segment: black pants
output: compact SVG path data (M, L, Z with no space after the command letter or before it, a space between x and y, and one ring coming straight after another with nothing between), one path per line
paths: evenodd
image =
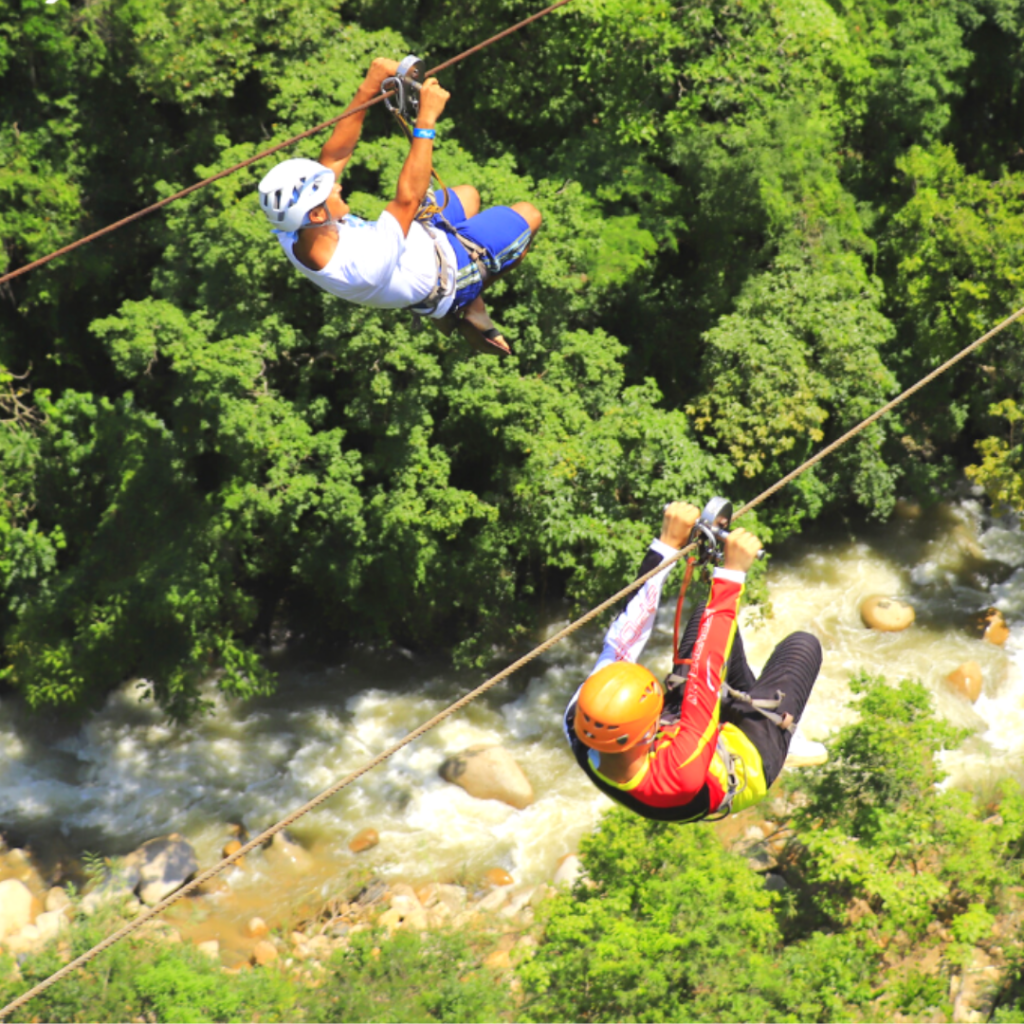
M811 634L800 631L790 634L775 648L758 679L748 665L741 635L738 626L727 666L726 681L733 689L746 692L759 699L774 699L780 690L784 695L777 712L781 714L790 713L795 721L799 721L811 693L822 663L821 643ZM780 728L754 709L725 698L721 704L721 722L732 722L749 738L761 755L767 784L771 785L781 772L787 755L792 733ZM680 643L679 654L681 658L690 658L698 634L701 617L705 607L702 602L696 607L689 620Z

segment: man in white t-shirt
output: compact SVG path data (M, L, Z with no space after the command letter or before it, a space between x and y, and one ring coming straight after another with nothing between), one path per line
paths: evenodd
M430 186L434 127L450 95L433 78L423 83L411 147L398 180L396 194L376 223L354 217L341 197L340 177L358 142L366 110L361 110L339 121L316 161L301 158L284 161L265 175L259 186L260 203L291 263L319 287L346 300L379 308L405 308L437 320L442 330L456 327L477 350L508 355L510 348L488 316L481 294L488 283L522 259L542 221L541 213L527 201L480 211L480 196L474 186L460 185L434 197L444 210L425 219L416 218ZM384 79L395 74L397 63L380 57L373 62L349 109L363 105L380 93Z

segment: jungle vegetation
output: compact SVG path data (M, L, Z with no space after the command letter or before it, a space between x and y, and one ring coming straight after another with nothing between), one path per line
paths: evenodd
M259 214L254 186L270 164L264 161L0 289L0 680L37 707L90 708L126 678L143 677L169 715L185 719L201 705L198 683L215 671L227 694L258 694L275 684L261 654L272 635L449 650L461 662L480 661L531 629L543 601L591 602L629 578L660 503L679 496L748 498L1024 302L1023 3L1019 0L580 0L443 76L453 95L440 129L436 163L445 182L477 184L486 205L532 198L547 223L526 264L491 293L494 312L516 354L505 362L477 357L404 314L354 308L319 292L291 270ZM421 52L434 64L538 8L525 0L55 0L0 0L0 271L9 270L342 110L373 56ZM935 501L969 472L1003 505L1023 506L1021 426L1024 348L1019 324L770 503L756 526L776 541L822 516L887 515L897 494ZM406 147L382 111L372 112L344 188L356 214L377 216L393 190ZM316 157L320 142L311 138L291 152Z

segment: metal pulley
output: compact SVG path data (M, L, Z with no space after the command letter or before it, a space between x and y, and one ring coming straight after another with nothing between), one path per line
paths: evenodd
M697 561L703 565L713 564L720 565L724 562L724 543L729 535L729 528L733 514L733 505L728 499L719 496L711 499L702 511L700 516L692 531L689 542L697 544ZM757 559L763 559L765 552L762 548L757 555Z
M408 55L399 64L395 74L385 79L382 84L382 91L385 105L392 114L408 122L414 121L418 114L419 106L419 96L425 76L425 65L423 60L414 55Z

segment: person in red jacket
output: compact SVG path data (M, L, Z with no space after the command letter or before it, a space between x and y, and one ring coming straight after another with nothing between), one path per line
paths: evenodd
M761 800L785 764L793 736L823 660L819 641L809 633L795 632L779 643L758 679L748 666L736 621L745 578L762 545L754 534L737 527L724 542L724 568L715 569L707 602L694 610L680 644L679 656L690 668L684 685L667 691L650 671L636 663L654 627L661 591L671 566L644 584L609 628L595 669L570 701L564 719L565 732L579 765L595 785L613 799L647 818L686 822L741 810ZM686 544L700 513L697 507L678 501L666 507L661 537L652 543L641 566L641 576ZM723 680L735 691L757 700L779 700L773 719L742 699L721 696Z

